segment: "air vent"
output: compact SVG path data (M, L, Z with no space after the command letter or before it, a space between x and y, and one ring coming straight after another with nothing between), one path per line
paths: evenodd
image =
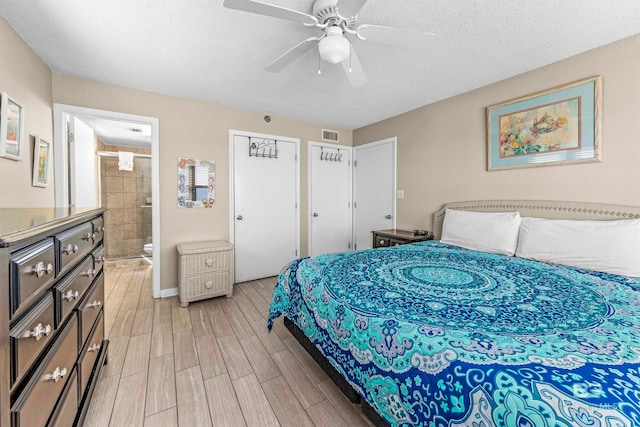
M322 132L322 140L324 141L339 142L339 133L336 131L329 130L323 129Z

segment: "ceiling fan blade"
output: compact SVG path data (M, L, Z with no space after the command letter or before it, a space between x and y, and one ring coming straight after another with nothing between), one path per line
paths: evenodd
M362 86L367 83L367 79L363 69L352 44L350 52L350 58L342 62L343 68L352 86L357 88Z
M309 25L317 25L317 20L314 16L298 11L274 5L251 0L224 0L223 5L228 8L264 15Z
M336 7L339 15L344 18L350 18L356 16L367 0L338 0Z
M387 44L395 46L418 49L422 49L428 44L439 38L437 34L397 28L383 26L363 24L357 28L357 36L363 40Z
M323 37L311 37L301 42L286 52L266 67L266 70L272 72L279 72L286 67L302 56L314 47L317 46L316 42Z

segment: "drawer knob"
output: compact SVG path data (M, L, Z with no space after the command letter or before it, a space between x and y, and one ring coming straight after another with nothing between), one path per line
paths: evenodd
M100 344L92 344L87 350L87 352L95 352L99 350L100 350L101 346Z
M211 267L213 264L213 259L209 258L208 257L205 261L205 264L209 267Z
M87 308L91 308L91 309L95 308L99 308L102 304L102 302L100 301L95 300L92 302L87 304L86 307Z
M22 336L26 338L32 337L37 341L41 339L43 336L47 336L51 333L52 329L51 325L49 324L43 327L43 326L40 322L39 324L35 326L33 330L28 331Z
M384 240L380 240L380 244L382 245L386 243L385 242Z
M103 231L103 227L98 225L98 226L95 227L95 233L99 233Z
M49 274L53 272L53 265L50 263L44 264L44 262L40 261L33 267L32 271L38 278L43 276L45 274Z
M94 234L90 232L86 234L87 235L83 237L83 240L92 241L92 243L95 239L95 234Z
M77 245L68 244L62 251L69 255L69 254L78 252L79 249Z
M102 255L95 257L95 262L98 263L103 263L105 261L105 257Z
M211 280L207 280L209 281L206 281L204 285L205 287L205 288L209 289L213 286L213 282Z
M63 298L68 300L70 302L79 297L79 291L68 290L63 296Z
M65 368L59 369L61 368L57 367L56 368L52 373L45 376L47 380L50 380L57 383L60 379L64 378L67 374L67 369Z
M88 277L94 277L96 273L96 270L94 269L88 269L88 270L81 274L82 275Z

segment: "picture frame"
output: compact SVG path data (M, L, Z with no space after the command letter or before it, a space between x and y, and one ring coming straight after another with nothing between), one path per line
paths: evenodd
M48 186L51 151L51 144L37 136L36 136L34 145L33 166L33 180L32 185L35 187L46 187Z
M13 98L6 93L2 91L0 103L0 156L14 160L21 160L24 135L24 118L25 112L24 107Z
M212 161L178 157L178 207L183 208L213 208L215 204L215 162Z
M602 76L595 76L490 106L486 108L487 122L487 170L491 171L521 168L561 165L601 161Z

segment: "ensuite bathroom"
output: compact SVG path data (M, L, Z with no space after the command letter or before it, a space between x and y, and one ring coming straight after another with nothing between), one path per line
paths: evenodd
M105 215L105 256L107 260L115 260L143 258L150 262L153 251L152 234L152 215L151 148L111 146L107 145L98 140L97 145L100 164L100 190L101 206L108 209ZM121 167L123 162L119 156L124 156L126 164L128 154L133 167Z
M82 115L69 117L70 200L72 205L81 208L102 207L107 209L104 217L105 237L104 245L106 261L114 261L128 265L152 263L153 246L152 235L152 162L151 129L148 125Z

